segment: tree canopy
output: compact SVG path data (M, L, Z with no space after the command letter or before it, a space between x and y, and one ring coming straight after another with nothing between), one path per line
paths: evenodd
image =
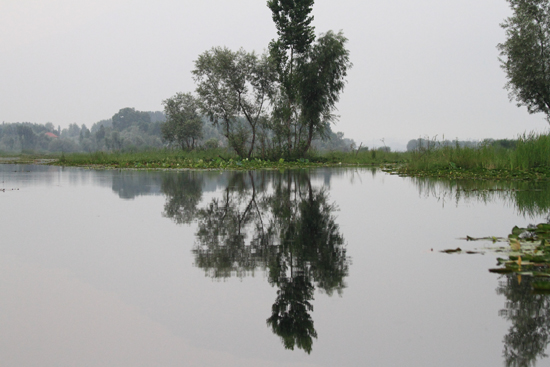
M215 47L200 55L196 61L193 73L197 86L197 92L200 98L201 111L214 123L223 125L225 135L231 147L241 156L250 157L254 150L258 131L261 121L266 119L266 113L271 95L273 94L274 72L266 55L257 56L254 52L249 53L241 49L235 52L223 47Z
M506 73L508 81L506 85L511 100L516 100L518 106L526 106L529 113L536 113L541 112L546 114L550 120L550 2L546 0L507 0L514 14L505 20L501 25L506 32L507 40L503 43L498 45L501 57L501 66Z
M151 118L148 112L137 111L135 108L123 108L117 113L113 115L112 119L112 123L114 130L121 131L133 125L143 125L151 123Z
M315 43L314 27L310 25L314 17L310 15L314 0L270 0L267 5L272 11L279 38L271 42L269 47L271 59L275 63L278 74L279 92L274 100L274 110L272 124L275 137L280 149L288 155L302 156L310 149L312 140L316 137L327 138L326 128L329 123L335 121L335 117L332 113L344 87L347 71L352 65L349 59L349 52L345 47L347 40L341 32L337 33L330 31L321 35Z
M195 98L189 93L177 93L176 95L163 101L164 109L165 107L166 122L163 123L161 128L163 139L168 142L177 144L183 149L193 149L197 140L202 137L202 122L201 117L198 112L198 104Z
M271 0L267 2L279 37L269 43L269 54L258 55L244 50L233 51L225 47L215 47L201 54L195 62L193 73L201 112L216 126L221 126L228 144L240 157L249 157L260 152L262 158L301 157L305 155L316 138L329 139L331 135L329 125L337 119L333 112L345 85L348 68L352 66L346 46L347 40L342 33L329 31L316 37L312 23L314 18L311 14L314 0Z

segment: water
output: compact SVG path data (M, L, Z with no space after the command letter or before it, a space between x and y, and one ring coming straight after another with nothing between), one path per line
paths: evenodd
M489 273L497 255L484 249L485 255L447 255L438 251L451 248L482 249L493 244L486 242L466 242L460 237L507 236L513 227L545 221L550 206L545 185L437 182L402 178L367 169L331 169L304 171L220 172L178 172L96 171L40 166L0 165L0 344L1 366L454 366L547 365L546 351L550 333L549 298L530 294L528 279L519 284L516 279Z

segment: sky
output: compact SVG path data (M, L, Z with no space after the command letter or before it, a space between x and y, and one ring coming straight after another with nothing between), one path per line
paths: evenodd
M262 53L277 33L265 0L154 0L0 0L0 121L51 123L62 128L72 123L91 125L100 120L109 118L122 108L133 107L142 111L163 110L162 101L180 92L192 92L195 88L191 72L198 55L217 45ZM505 41L505 34L500 25L511 13L506 0L369 0L316 0L313 9L313 25L317 34L331 30L344 32L354 67L348 73L346 87L337 106L340 119L332 129L369 147L385 145L403 149L408 140L420 137L468 140L514 138L526 132L546 132L549 126L543 114L529 115L525 107L517 107L504 88L506 77L500 66L497 44Z

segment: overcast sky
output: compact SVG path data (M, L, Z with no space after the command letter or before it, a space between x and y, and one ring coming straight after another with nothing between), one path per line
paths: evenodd
M199 54L215 46L262 52L277 34L265 0L92 0L0 0L0 120L7 122L51 122L63 128L74 122L90 126L99 120L109 118L121 108L130 107L146 111L162 110L161 101L178 93L195 90L191 74L193 63ZM369 0L317 0L313 9L315 33L344 30L354 66L348 76L348 83L338 106L339 121L333 129L368 145L381 145L380 138L395 146L421 136L455 139L512 138L523 132L548 130L543 114L532 115L509 100L504 85L507 79L499 66L497 44L505 40L504 32L499 25L511 13L505 0Z

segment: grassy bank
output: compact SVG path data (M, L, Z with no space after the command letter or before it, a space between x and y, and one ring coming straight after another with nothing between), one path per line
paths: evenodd
M338 152L313 153L304 158L286 160L288 159L268 160L259 158L243 159L222 149L213 150L186 151L176 150L153 150L138 152L113 152L75 153L59 155L56 165L69 166L86 166L102 168L128 168L151 169L243 169L282 168L296 168L343 165L379 165L391 163L405 163L407 153L401 153L378 151L363 151L346 153Z
M421 148L411 152L389 152L382 150L365 150L350 152L313 152L304 158L296 159L282 159L270 160L257 157L249 159L242 159L229 151L222 149L187 151L163 149L127 152L110 152L76 153L51 155L35 154L28 152L19 155L20 163L26 163L45 158L57 158L56 165L69 166L84 166L98 168L176 169L232 169L297 168L346 165L383 166L385 171L395 174L412 177L438 177L456 179L527 180L550 180L550 134L532 134L521 135L511 146L504 147L491 142L487 142L476 147L450 146L431 142L427 148ZM8 155L4 153L0 157Z
M550 136L546 134L531 134L519 136L514 149L507 149L489 142L476 147L444 146L440 146L436 143L427 148L417 150L410 153L407 164L387 170L391 172L406 176L423 177L444 177L462 179L526 180L550 179Z

